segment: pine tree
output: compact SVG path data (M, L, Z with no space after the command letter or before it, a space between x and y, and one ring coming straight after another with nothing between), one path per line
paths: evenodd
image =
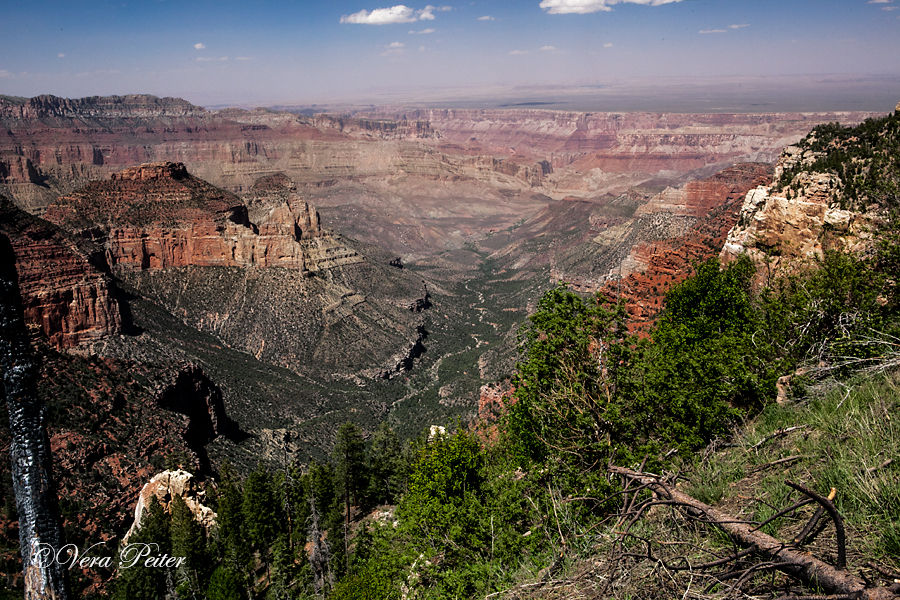
M193 597L206 587L210 562L206 552L206 543L203 528L196 520L193 514L181 496L175 494L171 507L171 529L172 555L186 559L176 568L177 589L181 597Z
M364 489L365 473L365 445L359 428L351 423L346 423L338 429L333 455L336 468L336 480L341 487L345 508L344 540L345 560L349 553L349 532L351 516L351 496L359 505L359 492Z
M157 567L146 567L143 560L137 560L129 566L127 562L120 563L118 575L113 596L114 600L157 600L165 596L168 590L168 569ZM150 504L144 512L139 528L129 539L129 546L138 553L145 543L151 545L152 556L165 553L171 555L172 551L170 541L170 520L155 496L151 496ZM128 559L127 549L124 558Z
M243 596L240 591L244 587L242 579L226 566L219 566L212 574L206 594L207 600L243 600Z
M311 545L311 550L309 554L309 561L313 577L313 585L316 595L322 595L326 592L326 583L329 590L333 585L333 579L331 567L331 555L328 541L323 538L320 526L319 514L317 510L315 497L311 495L309 499L310 509L310 522L308 538Z
M244 485L243 514L246 536L259 552L268 569L270 562L269 558L271 547L277 535L281 533L282 525L280 510L280 504L277 498L272 479L265 467L260 463L257 469L249 475Z
M240 579L245 587L248 587L251 556L249 542L245 533L245 528L243 510L243 494L238 477L226 460L221 467L222 479L218 489L218 500L217 521L219 538L222 548L222 557L225 567L230 574Z
M370 476L368 496L376 503L394 503L403 490L404 478L403 470L402 447L396 434L385 422L381 423L373 436L370 452L368 458L368 471Z

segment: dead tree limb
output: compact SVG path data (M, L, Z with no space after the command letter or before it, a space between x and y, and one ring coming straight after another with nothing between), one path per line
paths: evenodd
M842 570L846 569L846 555L845 532L842 518L830 498L825 497L789 480L785 480L785 484L815 500L828 512L835 525L838 550L838 554L836 568Z
M794 538L794 543L799 546L805 544L807 539L816 527L824 513L826 509L822 506L820 504L814 514L802 531ZM829 500L833 500L836 494L835 488L832 488L828 498ZM814 499L808 497L808 501L814 501Z
M794 504L787 508L780 511L753 528L753 531L760 529L769 523L801 507L813 502L814 500L808 498Z
M37 364L32 356L30 342L24 322L13 248L8 238L0 234L0 368L2 375L0 390L5 396L9 414L11 439L10 452L13 485L19 522L20 547L24 574L25 600L62 600L67 598L65 572L60 564L53 559L61 546L61 530L57 496L52 476L51 453L46 428L45 409L37 395Z
M795 455L787 457L755 467L748 472L748 474L758 472L774 466L795 461L805 457L802 455Z
M866 589L864 580L844 570L838 569L811 556L789 548L782 542L761 532L753 530L750 525L734 521L733 517L705 504L686 494L666 484L657 477L629 470L621 467L611 466L609 472L620 475L624 475L644 484L649 484L652 490L678 504L692 509L704 515L710 523L716 525L731 536L736 542L745 547L756 545L757 553L769 561L778 565L778 569L812 584L817 585L829 594L856 595L857 600L897 600L897 595L893 590L886 588Z

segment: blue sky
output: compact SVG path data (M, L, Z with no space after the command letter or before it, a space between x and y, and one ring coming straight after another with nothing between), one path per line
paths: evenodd
M177 96L199 104L322 102L370 93L438 86L592 85L620 78L761 76L825 74L894 76L900 83L900 0L506 0L436 4L397 4L380 0L317 2L274 0L247 1L159 0L114 2L69 0L57 2L0 0L0 94L30 96L45 93L68 97L136 93Z

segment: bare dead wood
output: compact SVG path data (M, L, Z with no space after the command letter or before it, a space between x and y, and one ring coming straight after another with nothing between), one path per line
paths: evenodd
M618 467L612 465L610 472L632 478L641 483L650 484L651 489L674 502L703 514L710 523L720 528L731 536L736 542L745 547L756 545L757 553L770 562L778 565L778 569L809 583L817 585L828 594L852 595L859 600L897 600L897 594L889 588L880 588L866 589L865 581L845 570L838 569L812 556L789 548L782 542L759 531L755 531L747 524L734 521L733 517L715 508L709 506L682 492L664 483L660 478Z
M893 580L895 583L900 582L900 574L885 570L877 565L873 562L870 561L865 563L865 567L866 566L874 570L884 577Z
M825 497L789 480L785 480L785 484L794 489L816 500L829 514L835 525L838 550L838 555L836 568L842 570L846 569L846 554L845 531L842 518L830 498ZM836 491L832 487L831 499Z
M802 455L794 455L761 465L758 466L750 470L748 473L749 474L764 470L769 468L775 466L786 463L793 462L800 459L805 457Z
M10 450L12 480L19 520L19 533L26 600L65 600L68 596L65 569L53 558L62 545L61 522L55 486L52 477L52 457L46 427L46 410L37 393L38 364L33 356L23 316L14 251L8 238L0 234L0 398L5 397L8 409L11 439Z
M872 475L878 470L885 468L893 463L893 459L888 459L884 461L884 462L877 466L869 468L865 471L867 475Z
M807 498L788 507L780 511L768 519L759 524L754 527L754 530L758 530L769 523L801 507L813 502L814 500Z
M786 435L791 432L799 430L807 427L807 425L798 425L800 426L795 426L784 428L779 429L764 438L751 447L751 450L756 450L765 443L773 439Z

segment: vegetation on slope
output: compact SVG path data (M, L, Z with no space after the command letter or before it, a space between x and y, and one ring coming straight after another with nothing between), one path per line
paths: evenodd
M785 540L797 536L812 507L808 505L764 523L800 497L782 482L786 476L821 492L836 487L836 504L848 523L850 568L877 583L900 566L900 533L893 519L900 507L895 417L900 396L892 368L900 364L896 350L900 323L893 268L899 245L885 234L876 256L863 259L830 251L808 268L758 291L750 287L754 267L744 258L723 267L715 259L696 265L694 275L667 292L664 314L646 336L631 335L623 308L584 298L560 286L546 293L522 330L514 400L500 422L482 431L457 424L451 433L428 432L405 446L386 424L367 441L355 424L339 428L329 463L294 464L276 473L262 465L243 480L226 466L212 499L219 529L204 535L177 509L169 517L151 508L143 530L146 539L190 558L184 570L136 570L118 578L113 594L120 598L156 598L164 594L200 598L379 598L570 597L576 593L600 597L726 597L737 591L763 598L816 591L789 577L771 575L749 554L727 560L738 552L733 540L667 506L625 524L621 513L650 497L647 489L622 490L622 482L607 472L610 463L676 476L694 496ZM833 559L832 526L824 524L807 547L825 561ZM674 569L669 567L721 561L741 570L738 580L701 568ZM784 375L793 375L788 407L773 404ZM876 181L896 181L896 170Z

